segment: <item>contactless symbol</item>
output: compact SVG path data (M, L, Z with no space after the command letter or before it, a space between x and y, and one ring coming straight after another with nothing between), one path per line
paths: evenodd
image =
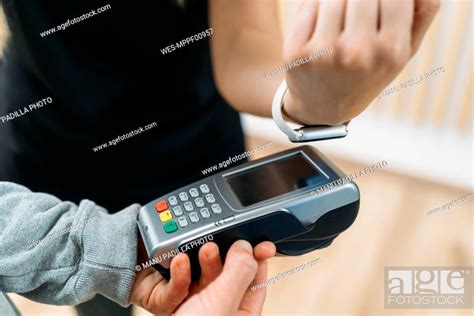
M217 226L219 226L229 222L235 220L235 216L233 215L231 216L230 216L220 220L217 220L214 224Z

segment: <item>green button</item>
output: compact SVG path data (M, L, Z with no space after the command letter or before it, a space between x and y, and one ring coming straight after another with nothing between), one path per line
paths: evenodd
M177 231L178 228L176 222L172 221L169 221L163 225L163 228L166 233L172 233L176 231Z

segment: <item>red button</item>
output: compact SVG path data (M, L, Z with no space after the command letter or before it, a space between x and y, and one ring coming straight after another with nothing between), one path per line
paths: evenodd
M162 212L167 210L168 209L168 205L166 201L165 200L161 200L156 203L155 207L158 212Z

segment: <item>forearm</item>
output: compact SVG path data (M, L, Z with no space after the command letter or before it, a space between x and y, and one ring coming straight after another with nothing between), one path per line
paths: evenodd
M242 0L231 1L223 0L211 0L210 22L214 32L211 41L211 53L214 76L218 89L228 103L238 111L264 116L271 116L271 102L275 91L283 75L266 78L265 74L282 65L281 59L282 37L278 21L278 10L276 1L264 1Z
M18 293L33 300L49 304L66 305L74 305L92 298L95 294L99 293L123 305L127 305L130 292L135 276L133 268L136 263L137 235L135 220L139 205L133 205L116 214L112 215L91 201L84 200L78 205L68 202L64 202L51 195L40 193L33 193L24 187L9 182L0 182L0 291Z
M214 70L217 85L220 92L229 104L235 109L240 112L244 112L267 117L271 117L271 103L275 92L279 84L284 77L284 74L280 74L270 77L266 77L265 74L282 65L281 58L281 38L274 35L276 34L268 34L252 30L242 30L229 46L226 53L216 54L213 56L214 60L214 64L220 64L220 68Z

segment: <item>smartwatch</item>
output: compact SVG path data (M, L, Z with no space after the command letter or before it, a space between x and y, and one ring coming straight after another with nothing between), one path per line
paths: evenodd
M278 87L273 99L272 108L272 116L274 121L279 129L288 136L289 140L296 143L304 142L308 142L338 138L342 138L346 136L348 132L347 126L349 122L338 125L331 126L329 125L308 125L295 129L291 128L286 121L282 112L283 102L284 97L288 89L285 78Z

